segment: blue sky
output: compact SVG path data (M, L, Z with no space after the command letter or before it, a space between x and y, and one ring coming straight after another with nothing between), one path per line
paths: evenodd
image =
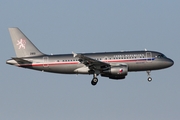
M0 6L1 24L0 22L1 44L1 52L0 63L1 67L0 84L0 119L5 120L18 120L22 119L31 120L37 120L41 119L46 120L52 119L57 120L61 119L66 120L80 120L78 119L95 120L116 120L120 119L129 120L135 119L142 120L157 120L161 119L166 120L178 120L180 117L179 110L180 112L180 92L179 70L180 66L178 62L180 59L179 54L180 34L180 9L178 0L166 1L168 0L153 0L149 1L137 0L136 1L130 0L90 0L81 0L73 1L69 0L63 1L54 1L46 0L32 1L14 0L10 2L8 1L1 2ZM42 72L19 68L5 64L6 60L16 55L15 54L8 31L8 27L19 27L34 44L43 52L49 54L79 52L93 52L131 50L141 50L145 49L158 51L163 53L174 60L175 64L170 68L158 71L152 71L151 74L153 80L150 84L147 80L147 76L146 72L142 72L128 73L126 79L118 81L112 80L99 76L99 83L94 87L90 83L93 75L71 75L55 74Z

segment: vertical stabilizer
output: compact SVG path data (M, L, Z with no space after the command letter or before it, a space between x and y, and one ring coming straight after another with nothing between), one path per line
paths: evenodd
M43 53L39 51L35 45L25 36L19 28L9 28L9 30L12 41L15 51L17 57L27 57L36 56L43 55Z

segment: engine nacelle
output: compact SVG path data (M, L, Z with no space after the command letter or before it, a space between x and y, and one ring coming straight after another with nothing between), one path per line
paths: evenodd
M110 70L104 71L104 73L108 73L112 75L119 75L126 76L128 72L128 67L125 65L121 66L112 66Z
M109 77L111 79L124 79L125 77L128 73L128 69L127 65L121 65L119 66L112 66L110 70L103 71L103 74L100 75L104 77Z

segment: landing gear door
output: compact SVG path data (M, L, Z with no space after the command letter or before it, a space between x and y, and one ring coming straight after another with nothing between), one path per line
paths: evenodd
M49 58L47 57L43 57L43 67L48 67L49 66L48 62Z
M152 53L150 52L146 52L146 61L148 62L152 62Z

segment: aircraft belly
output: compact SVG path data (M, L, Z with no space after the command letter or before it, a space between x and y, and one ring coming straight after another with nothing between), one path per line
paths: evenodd
M77 67L77 65L60 65L56 66L50 66L49 69L50 72L62 73L67 74L75 74L74 71Z
M74 70L77 69L77 65L56 65L52 66L35 66L31 68L33 69L47 72L59 73L68 74L75 74Z

